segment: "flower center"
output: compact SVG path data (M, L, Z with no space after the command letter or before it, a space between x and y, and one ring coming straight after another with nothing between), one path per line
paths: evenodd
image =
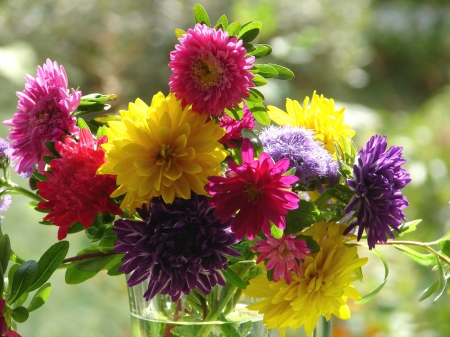
M257 187L252 183L248 184L247 184L244 190L244 193L248 200L248 202L253 203L259 199L259 192Z
M194 60L191 65L192 76L194 80L203 90L207 90L212 87L216 86L221 83L224 76L223 66L221 61L212 55L207 55L206 57Z
M174 150L169 146L171 145L162 144L160 147L160 151L158 155L157 154L157 159L156 164L159 165L163 165L167 162L166 170L170 169L171 164L176 162L175 154Z

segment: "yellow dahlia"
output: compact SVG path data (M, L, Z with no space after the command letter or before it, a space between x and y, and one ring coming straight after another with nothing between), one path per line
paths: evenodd
M129 208L132 214L144 204L148 204L153 197L161 196L165 203L172 203L177 196L188 200L191 196L191 190L200 195L207 195L203 185L209 182L206 177L220 175L221 169L220 163L225 159L227 153L218 141L225 134L225 130L217 125L214 120L206 121L209 116L195 113L188 107L183 109L172 93L166 97L160 92L154 96L150 106L139 99L129 105L128 110L120 111L122 121L113 121L108 123L107 135L109 140L103 147L106 151L105 155L107 160L98 170L98 174L109 174L116 175L118 188L112 193L111 198L126 194L121 204L121 208Z
M350 312L347 302L348 298L358 299L362 297L351 283L357 279L356 270L367 262L367 258L358 258L356 247L348 247L344 244L352 237L343 235L346 225L340 225L322 222L314 225L303 234L312 236L322 249L317 253L309 255L300 268L302 273L292 273L292 279L290 284L286 283L284 278L280 278L279 282L269 281L264 273L251 280L244 293L250 296L263 299L249 306L250 309L257 310L264 315L264 322L269 329L275 328L281 329L284 336L286 328L296 329L303 325L307 335L311 335L321 314L329 321L332 314L341 319L350 319Z
M286 99L286 107L287 113L279 108L272 106L268 106L268 113L271 119L280 126L291 125L289 126L301 127L314 130L315 139L322 142L327 150L334 155L335 151L333 143L337 142L343 147L343 143L341 137L352 138L356 132L344 123L344 115L345 107L335 111L334 100L325 98L323 95L319 95L314 92L312 98L311 103L308 107L309 99L308 95L304 100L302 107L297 100Z

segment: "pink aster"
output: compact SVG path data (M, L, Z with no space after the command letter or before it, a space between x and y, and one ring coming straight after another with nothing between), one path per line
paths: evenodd
M299 266L302 262L301 260L306 258L311 251L304 240L298 239L296 241L294 234L284 235L279 239L268 237L267 240L258 240L258 246L251 248L251 250L261 253L255 263L259 263L266 259L269 259L265 267L269 270L274 269L273 276L273 281L277 282L281 277L285 278L286 283L290 285L291 279L291 271L295 272L297 275L301 272Z
M53 62L48 58L43 67L37 66L37 74L35 78L29 75L25 76L26 82L24 91L15 93L19 99L17 110L12 119L3 121L5 125L12 127L7 138L13 141L11 144L13 160L17 159L14 170L19 173L26 173L34 169L35 165L38 164L38 171L43 171L45 166L42 157L50 155L50 151L45 147L45 142L49 141L53 142L60 141L68 134L78 135L78 129L75 124L76 120L70 114L77 108L81 98L81 92L71 89L72 95L68 91L68 79L63 66L58 66L57 62Z
M236 140L241 141L243 138L241 132L243 128L250 130L255 126L255 119L245 103L244 103L242 109L243 115L242 119L238 120L231 117L227 114L222 115L219 120L219 125L226 129L226 134L218 141L224 144L230 148L237 148L237 145L231 140Z
M224 108L231 109L249 96L249 87L254 86L252 80L254 75L249 70L253 68L254 56L244 56L247 52L243 45L243 41L233 37L229 37L228 33L200 24L196 24L193 29L189 29L179 40L180 44L175 46L175 50L171 52L169 66L172 71L169 84L171 90L181 102L183 108L192 104L192 109L198 113L219 116Z
M65 238L72 223L79 222L86 228L92 224L97 214L107 212L118 215L122 214L121 210L109 196L116 188L116 177L111 175L97 175L95 171L105 162L104 151L99 145L107 142L106 135L94 140L92 134L86 129L81 129L79 143L70 137L66 137L64 142L57 142L54 147L62 157L50 160L50 172L43 172L48 181L37 182L38 192L41 197L47 200L39 203L38 208L51 211L43 220L51 222L60 227L58 233L58 239L61 240Z
M266 236L270 236L270 222L274 223L280 230L286 227L285 218L287 211L298 208L299 196L291 190L291 185L299 179L294 175L283 175L289 167L289 159L283 159L275 163L267 153L263 152L258 159L254 160L254 153L250 140L244 139L242 143L242 166L232 162L227 163L230 169L225 173L225 177L212 176L207 178L211 181L204 188L212 197L209 201L216 209L214 213L223 223L235 215L230 227L239 240L245 236L251 240L262 229Z

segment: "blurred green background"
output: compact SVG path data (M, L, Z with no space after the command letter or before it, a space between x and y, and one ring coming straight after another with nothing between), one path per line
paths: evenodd
M285 97L301 101L314 91L336 100L338 106L345 105L348 122L357 132L355 140L359 148L375 133L386 134L390 145L402 145L412 181L404 191L411 204L406 213L409 220L423 218L423 223L409 238L424 241L436 239L448 231L450 223L450 180L448 176L450 139L450 5L449 1L371 0L280 0L274 1L254 0L214 1L201 1L214 23L224 13L232 20L244 22L254 20L263 21L263 30L257 42L272 44L274 51L267 61L289 67L297 76L291 81L271 81L263 89L267 104L284 108ZM69 77L69 86L81 89L85 94L96 92L118 94L118 99L111 108L116 112L138 97L147 102L159 91L168 94L169 53L177 42L174 33L176 27L186 30L194 24L192 12L194 1L82 0L0 0L0 120L12 118L17 104L16 91L24 90L24 73L36 75L36 65L42 65L48 57L64 65ZM450 329L449 311L450 298L446 295L434 303L432 298L418 303L420 292L437 279L437 273L415 264L392 247L382 247L382 251L390 260L391 274L386 286L375 300L363 306L352 305L352 320L345 322L335 322L335 336L407 337L412 336L433 337L448 336ZM52 282L53 292L47 304L31 315L27 322L18 326L22 337L130 336L128 304L124 276L108 277L103 272L85 283L75 286L64 285L64 272L56 272ZM27 200L16 196L11 207L4 215L2 231L10 234L13 250L25 259L37 259L56 239L57 229L37 224L42 216L26 208ZM364 269L364 283L356 285L363 293L368 292L382 280L384 272L382 265L374 255L363 251L372 259ZM70 237L72 255L88 243L80 234ZM8 129L1 124L0 137L6 137ZM28 183L15 176L15 182Z

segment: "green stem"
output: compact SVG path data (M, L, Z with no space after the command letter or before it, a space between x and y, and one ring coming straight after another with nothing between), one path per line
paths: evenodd
M328 321L322 316L321 315L314 331L313 332L312 337L332 337L332 324L331 317Z
M220 297L218 301L216 306L212 307L210 311L206 317L204 321L209 322L217 320L219 316L223 311L229 301L233 296L235 292L238 288L230 283L226 283L228 284L221 290ZM204 324L198 333L198 337L207 337L213 327L213 324ZM240 269L237 273L241 278L251 267L253 263L253 260L252 263L245 267ZM224 288L227 287L227 289Z
M40 197L40 196L30 191L15 184L10 183L11 188L11 192L14 193L23 195L35 201L40 202L45 200Z
M66 269L70 266L69 262L80 261L86 259L88 259L103 256L118 254L113 251L107 251L105 252L100 252L83 254L76 256L64 259L57 269Z
M430 246L429 243L425 243L412 241L392 240L379 245L390 245L395 247L397 245L413 246L417 246L427 250L438 257L439 258L448 265L450 265L450 259ZM350 243L348 244L361 246L365 244L357 243Z

